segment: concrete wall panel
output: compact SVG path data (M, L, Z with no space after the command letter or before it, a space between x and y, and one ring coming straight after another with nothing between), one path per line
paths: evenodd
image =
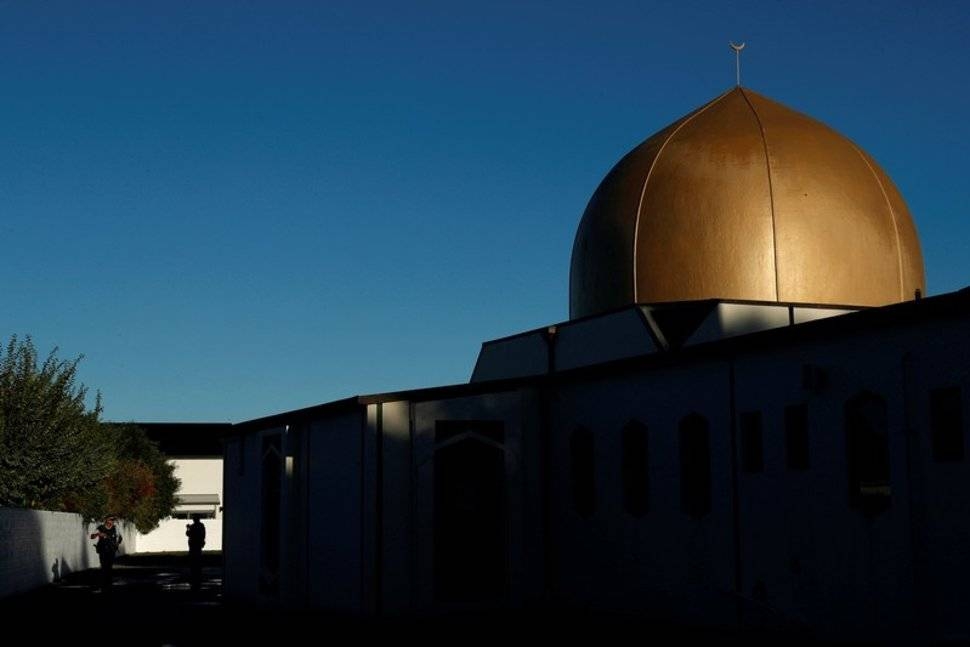
M100 566L93 540L88 538L98 524L87 524L79 514L12 508L0 508L0 543L4 548L0 553L0 597L31 590L56 581L70 573ZM137 534L133 526L121 522L122 542L119 549L119 555L134 551L137 543Z

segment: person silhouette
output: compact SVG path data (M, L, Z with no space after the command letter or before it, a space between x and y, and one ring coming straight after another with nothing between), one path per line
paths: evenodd
M114 516L106 516L102 525L98 525L95 532L90 535L91 539L98 539L95 549L98 554L101 568L101 589L106 592L110 589L112 581L112 568L122 537L114 523Z
M199 514L192 514L193 523L187 525L186 533L188 540L191 576L191 585L192 591L198 591L200 587L201 583L202 550L205 544L205 537L206 533L205 526L201 523Z

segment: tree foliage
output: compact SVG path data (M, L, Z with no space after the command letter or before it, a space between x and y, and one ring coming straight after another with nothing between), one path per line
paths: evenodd
M106 425L106 430L111 437L117 461L114 469L102 483L106 493L106 511L111 511L134 523L140 532L146 533L155 528L160 520L170 515L176 504L176 493L180 484L174 476L174 467L161 452L156 444L147 437L143 429L133 424Z
M140 531L148 532L173 510L179 482L173 475L173 467L141 428L130 424L117 425L100 422L101 400L98 393L93 409L86 408L87 389L75 381L79 359L59 360L54 349L41 364L31 338L20 340L13 336L0 357L0 506L23 507L79 512L89 519L98 519L111 514L133 522Z
M41 364L31 338L20 341L14 335L0 358L0 505L62 510L67 498L96 484L112 471L115 461L107 437L102 433L99 420L101 411L100 394L93 409L85 408L86 388L76 383L77 367L81 357L69 361L56 358L56 348Z

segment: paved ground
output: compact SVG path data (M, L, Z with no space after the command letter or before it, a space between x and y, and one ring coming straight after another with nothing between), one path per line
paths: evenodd
M508 641L533 640L542 645L553 641L590 647L648 643L670 644L696 640L705 643L773 644L803 642L805 637L788 633L740 633L731 630L715 631L673 625L638 617L590 615L581 612L541 611L455 616L375 622L315 612L291 612L230 604L222 598L221 555L206 555L201 590L190 591L187 555L140 555L124 557L116 565L114 586L107 594L100 591L98 570L75 573L43 589L0 601L0 628L10 631L16 625L10 645L27 641L38 645L52 639L69 639L80 643L107 638L118 647L135 645L314 644L336 640L391 640L449 645L489 642L501 647Z
M59 582L35 591L0 601L0 615L6 620L22 617L39 617L40 622L34 621L22 625L37 630L36 638L75 637L81 641L96 640L99 635L110 636L118 647L131 644L194 644L193 631L200 631L200 638L209 635L225 614L221 589L221 555L204 556L203 580L200 591L193 593L190 589L187 555L142 555L121 557L115 565L113 587L107 592L100 591L100 573L96 569L69 574Z

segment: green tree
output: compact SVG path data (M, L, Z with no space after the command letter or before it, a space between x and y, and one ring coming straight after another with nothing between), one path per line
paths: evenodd
M160 450L156 444L149 439L143 429L133 424L105 424L105 431L110 437L117 460L113 470L102 483L106 493L106 510L135 524L140 532L146 533L157 527L159 521L172 514L176 503L176 496L180 483L174 476L174 467ZM99 517L103 515L94 514L89 516Z
M131 522L142 532L149 532L174 510L179 483L173 474L174 468L141 428L131 424L101 423L101 399L98 393L93 409L86 408L87 388L76 382L77 366L81 359L59 360L54 349L41 364L30 336L21 341L14 335L0 357L0 506L21 507L78 512L90 519L99 519L110 513Z
M30 336L20 340L14 335L0 354L0 505L7 506L65 510L69 499L95 486L110 474L116 462L110 439L102 430L99 420L101 401L99 393L93 408L88 409L85 402L88 389L75 381L80 357L70 360L58 360L55 348L41 364Z

